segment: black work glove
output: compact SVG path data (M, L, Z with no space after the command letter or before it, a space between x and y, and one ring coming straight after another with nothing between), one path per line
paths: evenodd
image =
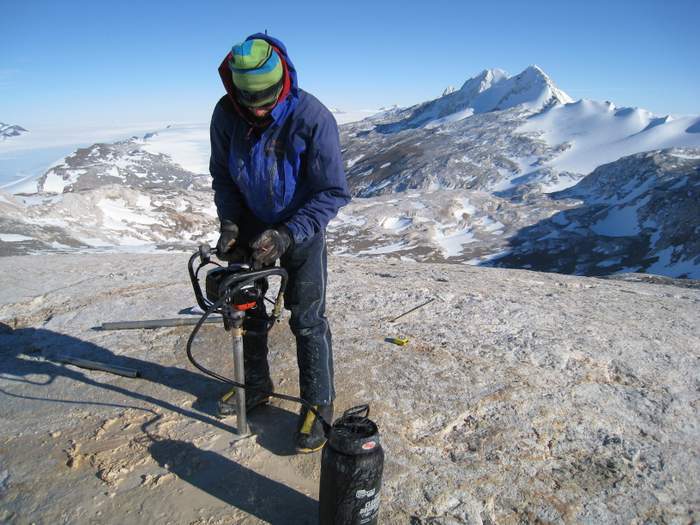
M293 244L293 240L290 232L286 226L281 226L277 228L265 230L255 241L251 243L253 262L253 269L259 269L265 266L273 265L275 261L281 257Z
M228 260L231 255L238 236L239 230L237 225L231 221L226 219L221 221L220 232L220 236L216 245L218 257L223 260Z

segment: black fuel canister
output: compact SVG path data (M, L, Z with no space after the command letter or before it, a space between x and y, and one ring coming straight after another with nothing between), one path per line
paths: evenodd
M322 457L319 498L320 507L319 514L321 525L375 525L378 521L384 454L380 443L377 425L368 418L369 412L368 404L347 410L333 425L328 436L328 441L323 451Z

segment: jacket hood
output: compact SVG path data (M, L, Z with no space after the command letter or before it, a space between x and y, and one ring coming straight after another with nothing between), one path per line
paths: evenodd
M264 33L256 33L247 37L246 41L254 39L261 39L267 41L279 55L282 61L284 72L284 82L282 91L278 97L276 110L289 95L297 99L298 95L298 87L296 70L287 53L286 46L279 40ZM248 121L251 122L245 111L239 104L235 95L236 90L228 63L231 56L231 51L224 58L218 70L221 79L227 92L237 111ZM272 114L274 119L277 112L273 109Z

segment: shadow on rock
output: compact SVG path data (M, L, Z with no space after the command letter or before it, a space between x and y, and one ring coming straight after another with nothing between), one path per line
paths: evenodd
M180 478L203 491L265 522L276 524L302 524L318 522L318 503L313 499L283 484L267 478L216 453L199 449L190 443L168 439L154 441L149 448L150 453L160 466L175 474Z
M199 400L214 397L225 389L225 385L201 374L172 366L164 366L157 363L115 354L111 351L96 344L50 330L35 328L14 329L0 322L0 373L6 373L18 376L41 373L52 377L56 375L73 377L72 370L59 363L61 357L79 358L137 370L143 380L163 385L193 395ZM27 360L21 356L43 356L48 361ZM210 403L203 402L202 406L210 406Z
M150 404L229 432L236 432L235 428L214 416L217 412L217 400L222 393L229 389L228 385L200 374L179 368L119 355L93 343L45 329L29 328L14 329L0 322L0 379L7 384L22 383L38 387L51 385L59 376ZM277 455L293 455L293 439L296 422L296 415L280 408L269 406L260 409L252 415L251 422L258 437L258 444ZM142 376L138 379L119 379L113 383L97 381L79 369L56 362L59 356L85 359L107 364L136 369ZM196 398L191 410L177 405L166 400L140 391L138 385L145 381L158 384L190 394ZM71 400L51 399L36 395L18 394L0 387L0 393L13 397L57 403L112 406L128 408L123 404L99 402L92 400ZM31 378L36 375L45 377L38 381ZM230 420L235 424L235 417Z
M30 328L14 329L0 322L0 372L3 381L42 386L49 386L60 376L101 389L146 402L181 415L207 423L227 431L234 430L208 414L200 414L148 394L127 388L122 384L137 385L143 381L159 384L190 394L198 398L215 397L225 388L222 383L199 374L176 367L160 365L156 363L118 355L103 347L74 337L44 329ZM84 359L106 364L139 370L140 379L119 380L120 384L98 381L79 370L58 361L66 357ZM0 392L10 396L59 403L122 406L111 403L100 403L92 401L50 399L16 394L0 388ZM35 375L46 376L43 381L35 381L29 378Z
M155 437L146 428L162 417L146 406L151 405L212 426L227 432L236 432L233 427L215 418L139 391L138 385L146 381L159 384L186 392L201 399L213 398L205 405L215 407L216 398L227 387L220 382L186 370L118 355L96 344L45 329L23 328L15 330L0 322L0 378L3 384L0 393L12 397L55 403L130 408L151 413L154 417L142 428L151 441L149 451L158 464L199 489L264 521L272 523L318 523L317 501L280 483L265 477L214 452L201 450L190 443ZM296 422L296 415L281 408L270 406L259 409L251 420L260 445L278 455L294 454L293 439ZM43 397L40 392L61 377L142 402L131 406L121 403L97 401L95 397L74 400ZM76 357L113 365L138 369L141 379L117 379L114 383L95 380L89 374L57 362L59 356ZM13 392L5 386L14 384L30 385L31 391ZM45 376L40 380L35 380L33 376Z
M296 432L298 415L297 414L273 405L267 405L257 409L251 414L250 419L251 428L256 435L256 443L277 456L289 456L296 455L294 436Z

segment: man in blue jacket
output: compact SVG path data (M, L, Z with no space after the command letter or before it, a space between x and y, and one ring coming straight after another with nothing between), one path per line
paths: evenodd
M290 326L296 338L301 397L315 407L328 422L332 421L334 392L331 335L325 313L327 267L325 233L326 225L350 199L343 167L337 125L330 111L314 97L298 87L296 71L282 42L259 32L236 45L218 68L227 94L218 101L212 116L210 169L221 230L217 247L220 255L231 260L251 260L256 268L273 265L278 258L289 274L284 306L291 311ZM244 340L246 384L269 391L273 388L268 365L266 336L245 335ZM320 449L326 441L321 426L311 410L301 408L295 445L299 452L309 452ZM246 325L253 330L267 319L263 301L247 313ZM245 399L249 410L267 402L270 398L249 390Z

